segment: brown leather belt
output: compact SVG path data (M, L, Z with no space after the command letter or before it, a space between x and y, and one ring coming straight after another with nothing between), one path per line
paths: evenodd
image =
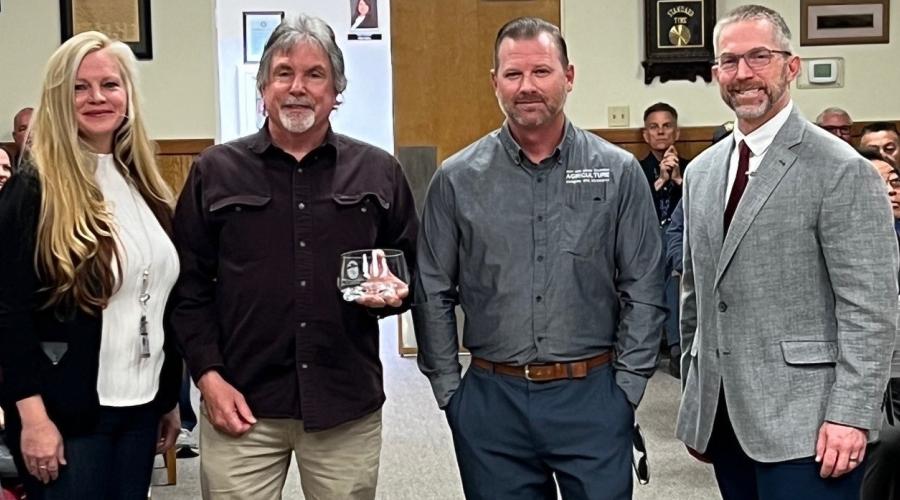
M494 373L524 378L530 381L539 382L545 382L564 379L573 379L584 378L593 369L612 361L613 355L610 350L594 357L578 361L554 363L535 363L522 366L494 363L484 359L473 356L471 362L476 366Z

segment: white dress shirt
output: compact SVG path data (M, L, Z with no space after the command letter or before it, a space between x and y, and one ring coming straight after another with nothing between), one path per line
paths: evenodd
M789 101L786 106L767 122L749 134L744 135L736 125L733 131L734 145L730 159L725 197L726 203L730 196L731 191L737 172L739 157L739 143L744 140L751 152L748 168L749 181L748 186L753 182L753 174L758 168L777 134L787 121L793 107L793 102Z
M156 395L164 357L163 314L168 296L179 274L179 262L174 246L141 196L125 179L116 166L113 155L99 155L95 178L113 215L122 275L117 291L110 297L109 303L102 313L102 330L97 387L100 405L120 407L140 405L152 401ZM140 328L141 306L139 301L143 271L149 267L149 296L146 312L150 357L141 358Z

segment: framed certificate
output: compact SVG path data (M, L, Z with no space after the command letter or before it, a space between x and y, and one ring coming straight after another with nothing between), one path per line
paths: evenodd
M61 28L61 40L64 41L79 33L86 31L99 31L128 45L138 59L152 59L151 23L150 18L150 0L60 0Z
M284 17L284 11L269 11L265 12L244 12L243 17L244 63L256 63L260 62L267 41L274 30L280 24Z
M801 0L800 46L859 44L889 43L890 0Z

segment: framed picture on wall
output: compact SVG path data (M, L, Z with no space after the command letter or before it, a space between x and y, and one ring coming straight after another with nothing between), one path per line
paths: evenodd
M265 45L275 28L280 24L284 17L284 11L269 11L265 12L243 12L243 19L244 63L256 63L260 62L264 49Z
M351 30L362 29L376 29L379 27L378 20L377 0L350 0L350 12Z
M889 43L889 14L890 0L801 0L800 46Z
M151 35L150 0L60 0L61 28L61 41L67 40L75 34L87 31L99 31L125 43L130 47L138 59L152 59L152 39Z
M254 64L239 65L237 74L238 82L239 128L239 135L244 136L252 134L258 131L264 123L266 118L264 105L261 95L257 89L257 75L258 65Z

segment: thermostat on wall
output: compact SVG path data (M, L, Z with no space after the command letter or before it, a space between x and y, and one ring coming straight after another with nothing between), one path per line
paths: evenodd
M838 59L816 59L808 61L808 69L807 73L808 79L811 84L833 84L837 82L838 78Z

